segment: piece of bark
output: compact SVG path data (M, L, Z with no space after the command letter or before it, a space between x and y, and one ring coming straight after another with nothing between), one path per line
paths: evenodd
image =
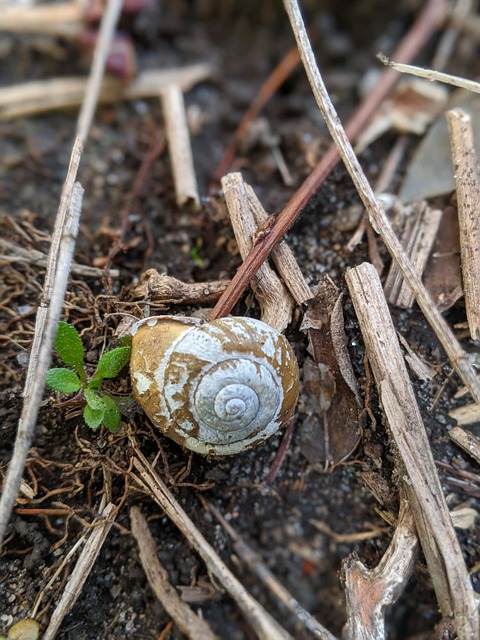
M304 366L304 386L302 397L305 412L307 416L300 434L300 447L303 454L312 464L319 464L324 468L333 467L350 455L359 442L359 427L358 420L360 401L358 386L347 350L342 308L342 294L330 279L326 277L318 285L314 299L310 302L301 329L308 332L310 347L314 362L307 360Z
M280 331L284 330L291 322L294 304L293 299L279 278L266 261L259 269L251 284L253 291L261 309L261 320ZM246 186L240 173L230 173L223 177L221 181L236 240L242 259L246 257L252 248L257 228L252 212L247 193Z
M412 573L419 547L414 518L408 500L403 499L401 503L394 534L390 543L381 560L375 568L369 569L353 554L344 563L342 569L346 597L347 621L344 631L344 640L381 640L385 638L385 616L388 609L399 597Z
M277 270L290 293L297 303L301 305L313 297L313 293L308 285L292 252L286 241L281 240L272 251L271 256ZM248 199L257 228L262 229L263 225L268 224L269 217L250 185L245 184Z
M184 602L170 582L167 571L158 558L154 539L150 531L146 520L139 508L134 506L130 510L132 533L137 543L141 562L149 583L156 596L169 616L173 619L177 628L188 638L195 640L200 638L206 640L218 640L218 636L212 632L209 624L193 612L191 608Z
M406 254L410 259L418 274L421 278L434 243L442 216L442 210L430 208L424 201L414 204L412 214L407 218L400 239ZM415 300L411 289L405 282L396 262L392 262L384 287L386 298L390 303L403 308L410 308Z
M419 536L439 605L444 617L453 617L458 638L464 640L474 640L478 639L479 617L471 584L456 535L453 528L425 430L378 275L372 265L365 263L347 272L346 278L365 343L367 355L374 375L395 447L398 471L412 508Z
M452 440L472 457L476 462L480 464L480 439L478 438L472 433L459 427L455 427L449 431L449 436ZM480 405L473 405L477 409L476 414L477 420L480 420Z
M82 102L87 88L88 78L66 77L24 83L0 89L0 120L7 120L62 109L78 107ZM173 82L179 85L184 92L189 90L196 84L205 80L211 76L212 68L205 63L175 69L142 71L132 82L127 84L119 79L108 77L104 78L100 88L99 103L110 104L124 100L131 100L158 97L165 88Z
M171 84L162 90L161 97L170 157L174 181L177 206L181 208L189 208L197 212L200 207L200 200L198 191L189 132L182 89L178 84Z
M225 280L197 283L185 283L177 279L170 276L160 274L154 269L149 269L142 274L139 284L131 291L133 298L141 298L158 303L169 305L195 305L210 304L216 301L228 285L229 281Z
M453 163L455 171L458 213L460 233L460 246L463 288L465 299L466 312L471 338L476 341L480 340L480 182L478 177L477 156L474 145L473 131L470 116L460 109L456 109L446 112L449 129Z

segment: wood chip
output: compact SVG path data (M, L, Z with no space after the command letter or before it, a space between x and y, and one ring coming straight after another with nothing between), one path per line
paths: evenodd
M399 597L413 571L418 551L418 541L414 519L408 500L402 500L398 519L393 537L379 564L374 569L368 569L354 554L344 562L342 570L344 575L347 611L347 620L344 637L359 640L381 640L386 637L385 626L385 615L388 609Z

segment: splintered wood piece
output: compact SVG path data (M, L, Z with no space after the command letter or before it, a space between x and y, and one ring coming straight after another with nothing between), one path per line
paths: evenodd
M271 256L277 270L294 299L299 305L314 297L293 254L286 241L280 241L272 251ZM251 185L245 184L248 199L254 219L258 228L261 229L266 223L269 217L256 195Z
M198 283L185 283L173 277L160 274L154 269L149 269L140 277L140 282L132 291L132 296L136 298L142 298L159 303L167 305L208 304L216 301L229 284L228 280L213 281Z
M248 623L252 628L260 640L293 640L291 635L285 630L280 625L248 592L225 564L185 512L171 492L138 448L134 446L136 455L133 459L133 464L139 475L131 474L132 479L145 490L179 529L190 544L205 562L210 575L214 577L231 596L239 607Z
M24 83L0 89L0 120L7 120L61 109L78 107L82 102L87 88L88 78L67 77ZM198 83L203 81L211 76L212 70L208 64L198 64L176 69L143 71L129 84L112 77L103 78L98 102L110 104L123 100L158 97L167 86L175 82L185 92Z
M388 548L377 566L370 570L353 554L343 564L347 611L347 620L344 636L352 640L381 640L386 637L385 628L385 615L388 609L399 597L412 573L417 555L419 545L412 510L407 500L402 500L394 534Z
M426 433L393 324L378 275L371 264L365 263L347 272L346 279L365 343L367 355L375 378L396 451L399 476L404 479L404 487L413 511L418 533L441 611L445 618L453 617L458 638L474 640L478 637L479 616L471 584L442 490Z
M456 109L446 112L449 129L453 164L455 171L460 238L461 262L466 311L470 334L473 340L480 341L480 184L477 167L477 159L470 116L460 109Z
M91 571L109 532L115 518L115 505L109 502L101 514L101 519L95 522L90 535L67 582L59 602L52 615L47 629L42 636L43 640L53 640L56 636L62 622L65 617L70 611L81 594L84 585Z
M252 288L261 308L261 320L280 331L284 330L291 322L294 303L293 299L279 278L266 261L259 269L251 284ZM236 240L242 259L245 259L253 245L257 227L250 205L245 184L240 173L230 173L223 177L221 181Z
M146 520L137 506L130 508L130 517L133 536L137 543L141 562L149 583L156 596L169 616L173 619L177 628L188 638L195 640L201 638L205 640L218 640L218 636L213 633L208 623L193 612L191 608L183 601L170 581L167 571L160 561L156 551L155 541L150 531Z
M480 439L478 438L472 433L457 426L450 430L448 435L452 440L480 464ZM476 417L477 421L480 420L480 405L472 405L476 410Z
M189 132L182 89L178 84L170 84L162 91L161 98L174 180L177 205L181 208L186 207L197 211L200 207L200 203L194 166Z
M430 208L424 201L414 205L412 214L406 220L400 240L406 253L420 278L422 275L435 240L442 216L442 211ZM390 303L403 308L410 308L413 304L415 299L412 291L404 279L397 262L393 261L384 286L385 296Z

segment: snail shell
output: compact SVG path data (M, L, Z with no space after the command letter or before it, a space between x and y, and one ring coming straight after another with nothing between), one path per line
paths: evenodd
M296 358L286 338L274 329L262 322L251 318L231 317L206 322L193 318L166 316L146 318L136 323L132 329L132 352L130 365L134 396L152 421L166 435L186 448L202 454L228 455L237 453L262 442L274 433L291 417L298 397L299 373Z

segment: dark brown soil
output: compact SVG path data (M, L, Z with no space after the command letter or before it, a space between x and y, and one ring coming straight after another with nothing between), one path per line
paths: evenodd
M199 110L204 123L192 140L198 182L204 201L199 215L177 210L168 155L165 149L154 162L133 211L126 208L139 167L164 127L159 102L138 102L99 108L78 176L86 192L75 260L82 264L103 266L126 214L129 218L123 249L111 265L121 271L110 290L106 279L71 277L64 317L81 331L93 365L105 343L112 343L114 331L125 313L141 316L145 307L134 302L129 292L147 267L190 282L231 277L239 263L229 222L222 214L213 174L234 130L262 82L294 42L280 3L157 2L125 24L135 42L140 68L164 68L206 61L215 65L215 79L198 85L186 95L187 106ZM178 479L172 489L191 518L247 588L296 638L309 638L249 571L234 563L229 537L203 508L197 497L199 492L215 505L303 606L339 637L345 619L340 571L342 560L356 552L368 566L375 566L389 543L391 531L361 542L344 542L317 529L312 521L322 521L336 534L354 534L386 525L362 474L372 471L389 484L393 510L397 494L391 478L393 460L373 389L369 387L375 424L365 418L361 443L350 459L326 473L306 460L299 445L309 400L304 398L296 419L295 435L277 479L270 485L264 481L280 444L281 434L259 448L235 457L211 460L193 456L189 470L190 455L168 440L160 440L168 467L159 464L163 476ZM94 516L106 473L111 473L114 502L124 496L130 453L125 425L119 433L93 432L82 423L80 408L47 391L38 421L36 436L24 478L37 491L34 500L19 499L0 564L0 632L5 633L12 622L29 615L40 592ZM129 527L128 506L139 503L149 522L172 584L187 586L208 578L203 564L176 529L151 501L129 486L124 505L78 601L61 628L59 639L181 638L176 628L161 636L169 620L148 586ZM55 114L0 123L0 196L5 236L23 247L49 251L44 234L52 230L75 129L76 113ZM342 119L358 104L358 84L380 49L388 54L409 25L420 2L381 3L305 2L319 62ZM299 67L262 112L273 134L277 135L295 186L285 187L269 150L259 142L238 154L233 168L241 170L269 212L279 211L308 173L307 147L317 161L330 142L303 73ZM439 470L450 509L461 504L479 509L479 484L452 482L462 470L475 472L468 457L449 442L447 430L453 424L447 413L458 385L445 356L418 308L407 311L392 310L397 329L438 373L430 383L413 380L436 460L445 464ZM3 474L10 457L21 408L25 366L44 269L16 261L2 264L0 408L0 461ZM345 248L353 231L340 221L358 197L343 167L338 165L287 237L310 285L326 273L342 289L345 269L368 259L366 241L350 254ZM2 36L1 85L88 71L89 59L80 56L75 46L61 43L66 58L56 61L34 37ZM401 599L389 615L389 638L431 637L439 615L429 576L421 559ZM253 636L231 598L221 592L195 607L221 638L244 640ZM368 385L363 362L363 342L349 299L345 299L345 314L350 353L364 398ZM40 602L37 619L44 629L76 560L73 556ZM370 179L375 179L396 136L389 133L360 157ZM159 449L143 414L131 407L128 427L136 430L144 452L151 460ZM480 562L479 530L458 531L469 569ZM303 364L307 346L299 312L287 334ZM117 394L129 394L127 376L110 386ZM448 313L451 323L465 320L460 303ZM258 313L245 297L234 313ZM478 73L471 60L467 76ZM471 577L478 590L478 572Z

